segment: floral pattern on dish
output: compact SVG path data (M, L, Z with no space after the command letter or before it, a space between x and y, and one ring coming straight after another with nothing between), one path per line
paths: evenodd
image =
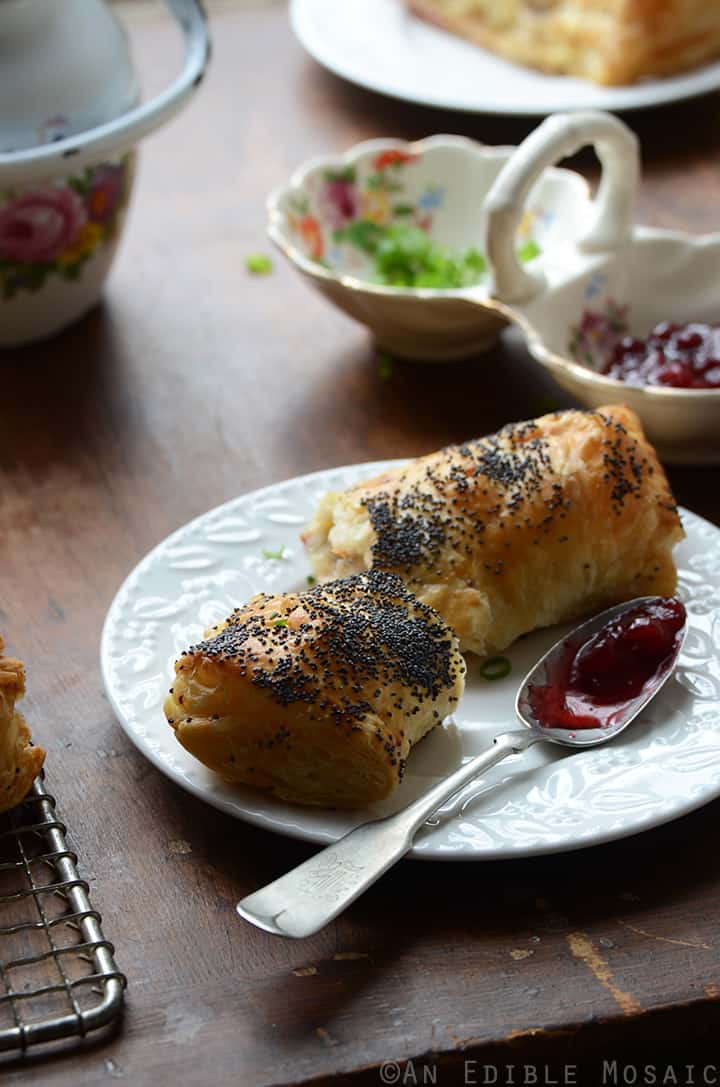
M378 238L378 229L400 224L415 227L429 233L433 231L438 213L447 207L450 195L447 185L438 180L419 181L412 168L423 163L423 155L389 147L360 163L319 170L309 176L302 190L290 194L286 199L285 212L289 233L306 257L337 272L368 274L368 259ZM548 230L553 220L552 212L533 208L526 213L517 236L522 241L535 241L538 228Z
M584 310L579 322L571 327L567 349L570 358L594 370L598 371L628 330L628 305L622 306L610 298L606 301L604 310ZM588 296L586 287L586 297L592 297L592 293Z
M0 292L6 301L23 291L34 292L40 290L49 277L58 277L66 281L77 281L81 276L85 265L98 249L116 239L132 182L134 152L128 152L116 161L92 166L60 183L55 182L22 190L6 190L0 209Z

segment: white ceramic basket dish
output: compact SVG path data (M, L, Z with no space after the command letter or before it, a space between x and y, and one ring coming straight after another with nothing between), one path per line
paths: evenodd
M388 138L359 143L345 154L313 158L294 173L288 184L273 192L267 202L268 230L271 239L311 284L339 308L371 329L380 345L398 356L437 361L473 355L490 345L507 319L489 299L487 281L465 289L399 288L372 283L373 263L365 249L348 237L362 238L362 229L399 222L421 226L435 240L455 252L482 245L485 228L483 200L514 149L486 146L460 136L438 135L413 143ZM542 253L569 240L581 231L591 208L588 189L583 179L568 170L548 169L537 178L515 231L517 245L535 241Z
M608 329L644 338L659 321L720 323L720 234L698 236L633 225L632 210L639 178L639 156L636 138L619 120L603 113L557 115L546 120L518 149L497 178L487 198L485 247L492 274L492 294L509 319L523 327L531 353L548 369L558 383L588 408L611 402L625 402L639 414L662 459L672 463L714 463L720 460L720 389L691 389L652 385L634 386L596 372ZM589 144L594 144L603 165L602 182L582 233L545 249L531 270L519 266L512 239L538 177L554 162Z
M639 146L633 133L616 117L593 111L549 117L519 148L488 147L457 136L437 136L414 143L381 139L357 145L345 154L312 159L268 199L269 235L293 264L334 304L369 327L381 346L402 357L439 361L470 356L489 346L505 322L516 322L524 331L532 354L549 370L560 385L587 407L623 401L637 411L664 461L680 463L720 462L720 390L631 385L598 373L604 328L644 337L659 321L720 323L720 235L699 236L633 225L633 209L640 173ZM487 258L490 275L478 285L461 289L399 288L373 283L374 265L362 246L348 239L357 228L398 221L415 223L450 250L461 251L475 245ZM594 201L580 176L552 165L588 144L596 146L604 174ZM518 262L518 250L527 240L537 244L540 254L526 266Z

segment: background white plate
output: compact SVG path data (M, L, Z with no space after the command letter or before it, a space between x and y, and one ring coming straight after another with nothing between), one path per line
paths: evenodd
M702 94L720 88L720 60L684 74L646 81L622 87L604 87L571 77L551 76L511 63L409 14L400 0L291 0L291 22L300 42L317 61L336 74L369 89L409 101L444 108L495 114L540 115L568 109L601 109L616 111L654 106Z
M109 610L102 637L101 665L107 693L125 731L138 748L172 780L222 811L284 834L325 843L336 839L359 822L401 807L467 758L486 748L498 732L517 727L513 710L516 687L530 666L562 633L558 627L525 637L507 653L514 667L508 679L489 683L479 677L479 659L469 656L467 691L452 721L433 731L410 756L405 781L392 800L359 815L289 806L248 788L225 784L182 749L161 712L162 701L173 677L173 660L189 643L199 640L205 627L223 618L257 591L283 591L303 585L310 570L297 534L311 516L320 493L372 476L393 461L334 469L298 478L240 497L184 526L147 555L126 580ZM430 859L476 859L524 856L564 850L616 839L669 821L720 795L720 529L684 510L683 519L688 537L676 551L681 574L679 594L688 608L691 628L675 675L637 723L609 746L573 754L551 744L535 746L522 757L514 756L458 793L418 837L412 855ZM282 559L268 559L262 552L282 550Z

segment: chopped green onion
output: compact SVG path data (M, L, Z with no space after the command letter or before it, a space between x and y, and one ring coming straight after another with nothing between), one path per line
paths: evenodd
M378 378L383 381L387 381L392 377L393 371L393 358L388 354L383 352L377 355Z
M279 619L273 623L275 628L281 628L287 626L287 619Z
M313 586L316 582L316 578L312 575L307 575L307 576L306 580L308 585Z
M475 285L481 282L487 273L487 263L483 254L474 246L461 253L455 252L437 242L421 227L404 222L394 222L383 226L367 219L358 219L335 231L334 240L349 243L373 257L375 268L374 281L384 285L409 288L458 288ZM517 250L518 258L526 263L542 253L535 239L528 239ZM414 211L413 206L400 203L393 208L394 215L405 218Z
M518 259L523 262L528 262L534 259L541 254L541 249L537 242L533 239L528 239L517 251Z
M368 253L373 254L387 229L371 220L359 219L351 222L334 232L335 241L347 242Z
M385 228L384 235L377 244L373 254L377 281L386 285L408 287L450 288L467 286L479 282L486 273L486 261L477 249L471 248L462 254L454 254L431 238L427 232L416 226L395 223Z
M275 560L281 560L283 557L285 549L283 545L277 550L273 551L268 549L263 549L263 555L266 559Z
M481 666L479 672L481 677L487 681L493 681L502 679L511 673L511 662L505 656L495 656L486 659Z
M247 257L245 262L247 271L254 275L262 276L271 274L273 270L273 262L267 255L261 254L252 254Z

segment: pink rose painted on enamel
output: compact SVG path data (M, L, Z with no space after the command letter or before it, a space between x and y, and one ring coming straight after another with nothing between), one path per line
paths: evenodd
M87 213L79 196L71 188L49 186L19 196L0 209L0 259L21 263L51 262L72 243L87 219Z

